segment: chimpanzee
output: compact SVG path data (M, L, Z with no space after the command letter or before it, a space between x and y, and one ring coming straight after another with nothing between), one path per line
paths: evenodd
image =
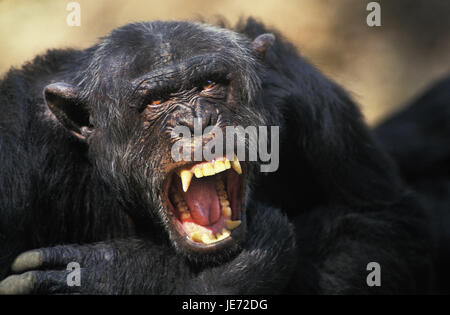
M19 69L9 70L0 83L0 242L0 293L201 294L261 294L284 293L333 294L362 293L414 293L428 290L431 269L431 239L426 215L416 197L402 182L393 163L373 138L355 104L341 88L326 78L299 55L296 49L277 32L250 18L240 22L232 29L223 25L214 26L195 22L150 22L129 24L114 30L97 44L84 50L51 50ZM192 130L197 119L203 127L214 126L222 130L227 126L279 126L279 168L275 172L261 173L258 162L220 156L200 162L174 161L171 151L174 141L172 132L178 125ZM80 265L80 285L69 286L67 265L73 261ZM379 264L382 282L374 285L368 280L371 262ZM206 133L205 138L211 140L215 135Z

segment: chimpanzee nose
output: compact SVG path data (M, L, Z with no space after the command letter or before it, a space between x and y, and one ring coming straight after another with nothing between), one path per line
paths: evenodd
M206 127L210 126L214 126L217 122L217 111L213 108L199 108L194 110L191 114L184 115L180 117L179 124L188 127L194 133L195 127L199 128L201 125L202 132Z

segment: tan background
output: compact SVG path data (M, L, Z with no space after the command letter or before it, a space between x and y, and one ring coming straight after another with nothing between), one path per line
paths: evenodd
M299 47L303 55L325 73L349 90L361 107L369 123L373 124L386 115L398 109L435 79L450 71L450 0L397 0L381 1L382 27L369 28L366 24L366 4L371 1L359 0L341 0L337 1L317 0L208 0L171 0L161 1L129 0L125 1L113 0L79 0L81 7L81 27L69 27L66 23L68 1L0 0L0 74L6 71L12 66L17 67L34 56L50 48L76 47L84 48L94 44L97 38L106 34L115 27L134 21L162 19L194 19L198 16L212 22L215 16L224 16L232 25L240 18L251 15L280 30Z

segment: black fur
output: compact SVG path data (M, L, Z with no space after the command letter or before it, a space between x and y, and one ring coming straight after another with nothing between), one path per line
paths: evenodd
M449 288L450 272L448 268L450 264L450 148L450 76L436 83L405 109L394 115L378 126L375 131L382 144L397 162L401 174L415 190L419 192L422 200L426 207L431 218L433 235L435 242L436 281L435 292L449 294Z
M356 106L342 89L326 78L299 56L295 48L275 32L277 40L261 61L251 53L251 40L270 30L250 18L238 24L233 31L186 22L160 22L131 24L115 30L98 44L85 50L53 50L18 69L10 70L0 83L0 188L0 279L16 272L0 284L3 292L47 293L80 291L84 293L343 293L415 293L428 291L431 271L431 241L427 219L414 195L402 183L391 161L372 137ZM239 97L235 102L241 104L238 109L229 108L233 121L244 125L252 123L281 126L280 167L277 172L266 175L255 172L247 202L248 230L242 244L222 255L198 256L183 249L171 230L161 206L161 188L167 143L159 132L163 125L150 126L147 132L136 129L135 111L139 109L131 79L139 79L157 90L164 80L179 85L187 84L195 72L206 71L211 62L200 59L198 66L182 68L179 77L163 77L160 67L211 50L220 52L222 71L233 69L233 87ZM43 88L52 82L64 82L76 87L81 97L76 104L88 104L90 121L83 121L90 127L79 132L87 144L72 136L49 111L42 96ZM81 262L83 270L81 287L66 287L64 265L73 260ZM25 265L9 267L19 253L41 247L38 266ZM382 287L368 287L366 282L368 262L378 262L382 268ZM30 279L31 287L18 287L19 279ZM175 115L161 118L179 120L183 118ZM151 78L142 77L148 70L153 70Z

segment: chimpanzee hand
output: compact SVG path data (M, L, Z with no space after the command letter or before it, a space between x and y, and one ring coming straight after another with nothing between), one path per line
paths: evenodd
M19 274L11 275L0 283L0 294L25 294L64 293L68 294L73 293L113 293L119 289L114 284L118 283L121 274L114 274L115 252L114 248L111 244L101 243L90 245L67 245L33 250L23 253L16 258L11 268L13 272ZM81 265L80 274L80 285L69 286L72 269L68 268L68 264L73 262Z
M149 240L137 239L125 239L86 245L65 245L28 251L18 256L11 267L14 274L0 282L0 294L50 294L54 293L71 294L137 294L152 293L165 294L169 293L202 294L252 294L280 292L285 286L293 270L296 255L295 237L293 227L279 210L258 205L249 208L249 223L246 240L241 251L233 260L212 268L207 268L197 274L192 272L190 264L170 247L152 244ZM71 261L80 264L80 285L68 286L72 270L66 268Z

